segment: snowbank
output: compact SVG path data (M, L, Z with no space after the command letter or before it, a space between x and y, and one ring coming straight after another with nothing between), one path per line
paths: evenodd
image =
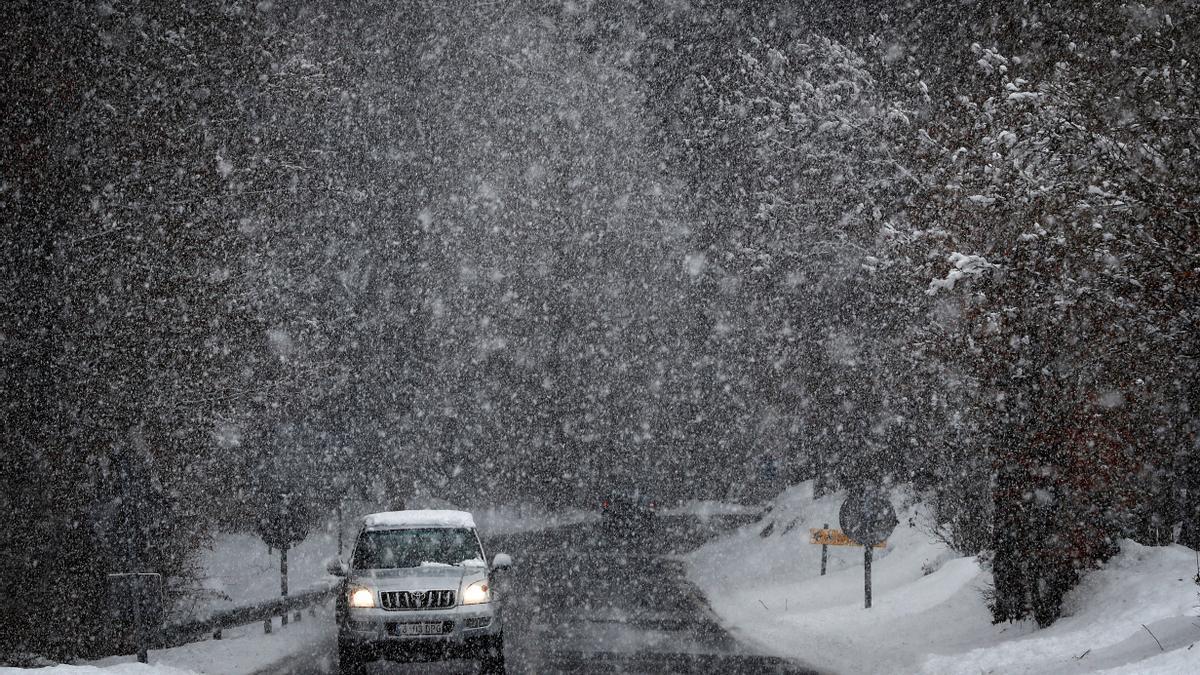
M812 500L812 484L807 482L781 493L763 518L705 546L688 556L689 578L705 592L721 621L740 639L760 645L764 650L833 672L956 674L1113 672L1118 673L1200 673L1200 647L1188 648L1200 639L1194 553L1182 547L1146 547L1122 541L1122 552L1103 569L1091 573L1067 598L1063 619L1043 631L1028 623L993 625L981 592L992 584L990 574L972 558L959 557L928 535L923 509L900 491L892 495L901 522L884 549L875 549L873 568L873 609L863 609L862 548L831 546L827 576L819 576L821 546L808 544L810 528L835 527L842 494ZM1163 643L1161 650L1142 623Z

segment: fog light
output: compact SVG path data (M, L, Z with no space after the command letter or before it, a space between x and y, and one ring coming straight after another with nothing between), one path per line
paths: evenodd
M464 620L464 627L468 629L473 629L482 628L490 625L492 618L489 616L483 616L479 617L471 617Z

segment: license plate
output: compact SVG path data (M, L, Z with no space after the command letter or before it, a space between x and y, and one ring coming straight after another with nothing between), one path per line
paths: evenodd
M419 623L397 623L392 626L392 634L400 636L417 636L442 635L445 631L445 622L421 622Z

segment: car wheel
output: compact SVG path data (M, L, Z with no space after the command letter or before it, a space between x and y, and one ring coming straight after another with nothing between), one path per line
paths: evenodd
M479 656L480 668L480 672L489 675L503 675L506 671L503 646L503 640L502 636L497 636L486 646L482 650Z
M352 645L347 645L339 644L338 655L338 671L340 675L365 675L366 669L366 663L365 656L360 649Z

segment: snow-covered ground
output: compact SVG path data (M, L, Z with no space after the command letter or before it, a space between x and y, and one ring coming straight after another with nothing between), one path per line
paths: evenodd
M863 553L860 547L831 547L827 576L819 576L821 546L809 544L809 528L836 527L841 493L813 501L811 482L784 491L761 520L706 545L688 557L689 578L706 593L718 617L738 638L758 645L764 650L834 672L961 674L998 673L1200 673L1200 589L1191 579L1196 573L1195 552L1183 547L1145 547L1131 541L1121 541L1122 551L1102 569L1091 572L1067 598L1062 619L1042 631L1030 623L992 625L982 592L991 585L990 573L973 558L957 556L929 535L923 510L899 491L892 496L902 521L884 549L875 549L873 609L863 609Z
M276 618L272 634L264 634L261 622L225 630L221 641L208 639L164 650L150 650L148 664L138 664L132 655L110 657L77 665L57 665L34 670L15 668L0 668L0 675L34 674L41 675L189 675L197 674L242 675L258 672L285 660L329 636L333 619L331 608L321 608L314 617L305 612L302 622L291 622L285 629Z
M265 634L261 622L225 630L220 641L208 639L164 650L152 650L149 654L149 668L137 669L133 656L112 657L88 663L77 670L61 666L64 675L81 675L91 672L90 668L105 668L100 672L139 675L144 672L168 675L179 675L183 673L197 673L219 675L244 675L264 670L297 654L331 635L333 618L332 608L320 608L314 617L305 612L301 622L291 621L287 627L282 627L276 618L271 635Z
M236 533L217 534L212 548L201 552L199 563L202 573L199 592L193 599L185 600L179 610L187 616L202 616L208 613L262 602L280 597L280 551L270 550L256 535ZM322 528L289 550L288 559L289 593L294 594L336 582L325 572L325 561L338 555L336 532ZM348 536L345 543L348 548L351 542Z

